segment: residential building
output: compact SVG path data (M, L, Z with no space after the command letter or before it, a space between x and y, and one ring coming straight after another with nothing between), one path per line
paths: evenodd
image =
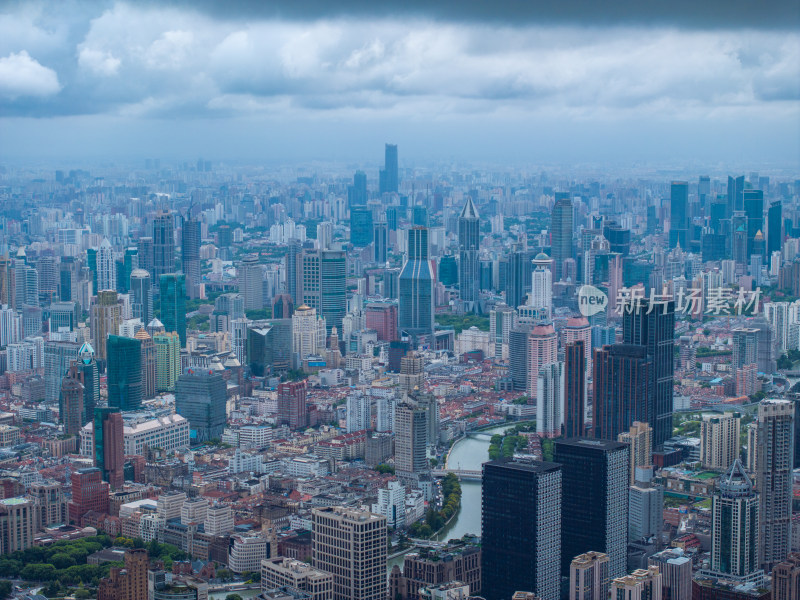
M180 339L176 332L162 332L151 335L156 349L156 388L158 392L174 391L177 380L181 374Z
M143 548L126 550L124 558L124 568L112 567L108 578L101 578L98 589L98 600L141 600L148 597L148 572L149 562L147 550Z
M607 600L609 596L609 589L610 581L608 571L609 557L605 554L598 552L588 552L575 557L571 562L570 567L569 600Z
M740 455L741 415L737 412L727 412L722 415L705 415L701 423L700 438L701 436L700 459L704 467L711 469L727 470Z
M611 597L617 600L662 600L662 576L657 566L652 566L647 569L638 569L629 575L614 579L611 588Z
M662 576L662 600L692 600L692 559L680 548L669 548L655 554L648 558L648 566L657 566Z
M647 422L634 421L629 430L618 435L617 440L619 442L628 444L630 448L630 485L633 485L636 481L637 468L642 468L649 467L652 471L652 429Z
M18 551L25 550L33 545L33 539L37 523L35 506L32 500L22 497L0 498L0 554L5 555Z
M394 565L389 577L389 597L399 600L420 600L420 590L426 587L444 584L454 581L464 582L468 587L470 596L481 596L481 548L476 542L453 540L443 547L435 549L418 549L405 555L402 567Z
M277 425L287 425L294 430L307 428L308 424L308 411L306 402L307 382L306 380L281 382L278 387L278 412Z

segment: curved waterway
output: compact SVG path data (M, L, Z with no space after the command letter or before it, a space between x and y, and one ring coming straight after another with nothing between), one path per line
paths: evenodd
M462 480L461 484L462 494L460 511L452 521L442 530L437 535L435 539L441 541L460 538L469 533L481 536L481 495L482 487L480 481ZM454 469L475 470L481 470L481 465L488 460L488 452L491 436L513 427L516 423L500 425L477 432L456 442L450 453L447 466ZM390 560L388 565L389 571L395 563L402 567L403 561L403 555Z

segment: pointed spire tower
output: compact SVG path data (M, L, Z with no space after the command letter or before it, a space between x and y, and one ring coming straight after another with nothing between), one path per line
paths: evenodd
M479 268L480 230L480 222L479 215L471 197L468 196L458 220L459 260L459 286L461 299L465 304L465 308L474 312L478 312L478 305L480 285Z

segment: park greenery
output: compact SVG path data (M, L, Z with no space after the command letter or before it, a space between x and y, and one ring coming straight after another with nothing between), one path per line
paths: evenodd
M427 513L424 521L417 521L410 526L410 530L413 537L420 538L429 538L443 527L447 522L460 508L461 496L461 488L460 483L456 475L449 473L442 481L442 493L443 499L442 508L438 510L431 508Z
M489 331L490 327L489 318L472 314L462 315L443 313L436 315L436 324L441 327L445 328L452 327L456 335L460 334L463 330L474 326L483 331Z
M376 466L374 470L380 473L385 474L395 474L395 467L391 465L385 463L381 463Z
M527 438L520 435L506 435L496 434L491 437L489 452L489 460L496 460L502 458L511 459L515 452L523 450L527 448Z
M792 369L794 364L800 361L800 350L790 350L786 353L781 355L777 361L777 368L780 370L788 370Z

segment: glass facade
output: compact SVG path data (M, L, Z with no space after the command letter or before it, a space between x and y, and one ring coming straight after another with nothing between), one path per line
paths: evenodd
M135 410L141 408L143 397L143 389L141 359L141 342L137 339L111 335L107 341L107 365L108 405L119 410Z
M186 346L186 311L185 307L186 291L186 283L184 274L170 273L160 276L161 313L160 317L166 332L177 332L180 339L181 348Z

